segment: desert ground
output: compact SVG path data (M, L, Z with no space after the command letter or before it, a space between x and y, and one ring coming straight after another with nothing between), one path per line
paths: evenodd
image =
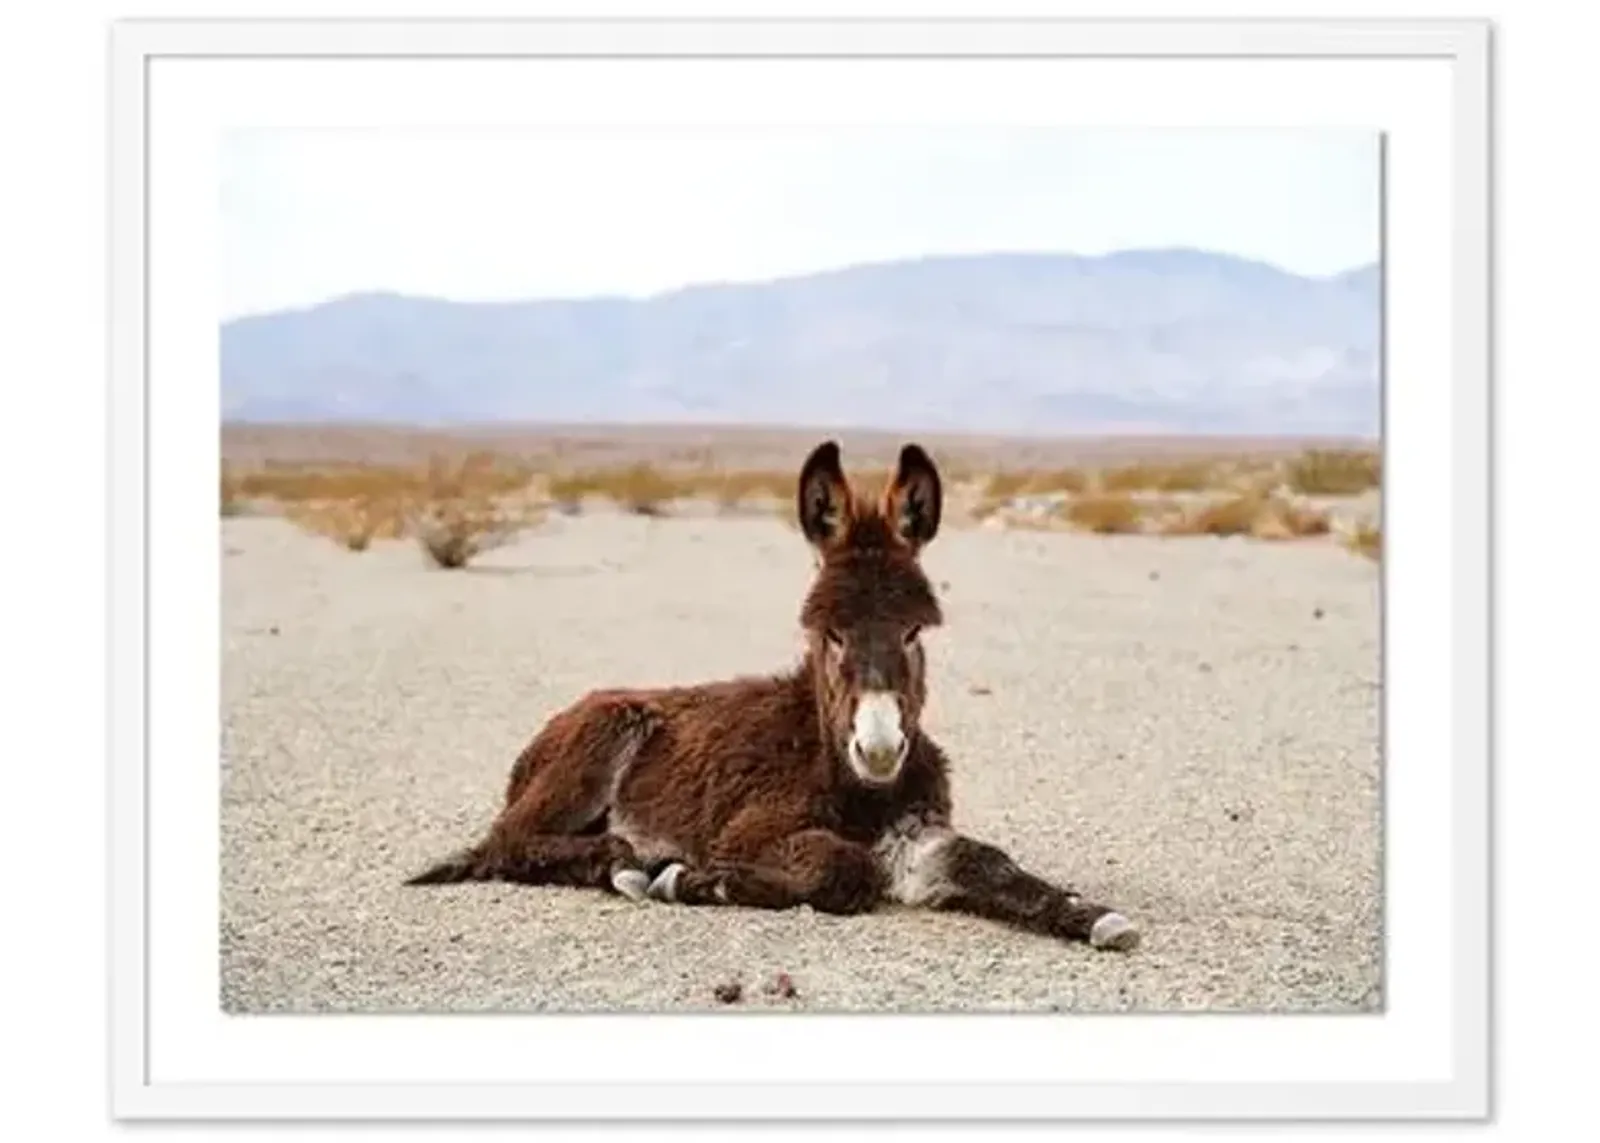
M957 826L1008 850L1022 865L1126 912L1145 932L1134 953L1102 952L1011 931L977 918L893 909L858 917L634 904L603 892L493 884L407 888L403 879L478 836L494 815L514 756L548 716L595 686L667 683L783 669L798 657L797 609L812 567L801 535L773 513L642 515L606 508L549 516L457 571L431 566L411 539L378 539L356 553L271 514L222 519L221 1004L228 1012L459 1010L1139 1010L1366 1011L1382 1007L1380 566L1324 538L1272 544L1243 537L1112 535L950 525L927 550L923 561L945 601L947 626L926 636L932 695L924 725L953 758ZM793 997L767 992L779 972L793 981ZM716 994L735 982L743 992L731 1005Z

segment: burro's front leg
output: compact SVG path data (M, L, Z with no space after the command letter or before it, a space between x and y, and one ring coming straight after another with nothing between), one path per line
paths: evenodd
M904 904L968 913L1032 932L1065 940L1084 941L1097 948L1127 951L1138 946L1141 933L1128 918L1108 907L1086 901L1070 888L1057 886L1025 870L999 848L961 834L942 824L907 818L883 837L873 851L884 871L889 897Z
M878 867L870 851L823 829L805 829L754 848L753 858L720 857L697 869L675 861L664 866L646 885L644 873L624 872L627 884L617 883L618 890L636 899L646 898L689 905L722 905L781 910L805 904L825 913L852 914L870 911L882 898L883 885Z

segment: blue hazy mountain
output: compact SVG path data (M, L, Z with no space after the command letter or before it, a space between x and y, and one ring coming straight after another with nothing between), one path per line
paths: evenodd
M381 293L350 295L304 309L243 317L221 327L223 416L239 421L528 422L680 422L866 426L995 432L1091 432L1111 429L1376 435L1380 412L1380 273L1374 265L1323 278L1302 277L1261 263L1195 250L1171 248L1089 257L1048 254L944 256L871 264L765 282L698 285L644 298L463 302Z

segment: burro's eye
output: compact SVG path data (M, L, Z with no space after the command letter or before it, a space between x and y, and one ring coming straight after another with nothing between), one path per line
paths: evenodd
M825 638L830 647L837 649L841 649L844 644L844 639L841 633L833 629L827 629L825 632Z
M915 643L919 637L921 632L921 627L917 626L913 626L907 630L904 636L904 643L909 646Z

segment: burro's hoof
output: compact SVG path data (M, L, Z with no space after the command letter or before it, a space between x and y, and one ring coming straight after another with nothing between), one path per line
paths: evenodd
M678 885L685 868L682 863L674 862L665 867L648 886L648 894L654 900L671 903L678 901Z
M632 868L623 868L613 872L611 878L612 885L620 895L636 903L647 901L650 879L644 871Z
M1120 913L1110 912L1100 917L1092 926L1089 936L1089 944L1095 948L1119 951L1131 951L1139 945L1141 938L1140 930L1127 918Z

